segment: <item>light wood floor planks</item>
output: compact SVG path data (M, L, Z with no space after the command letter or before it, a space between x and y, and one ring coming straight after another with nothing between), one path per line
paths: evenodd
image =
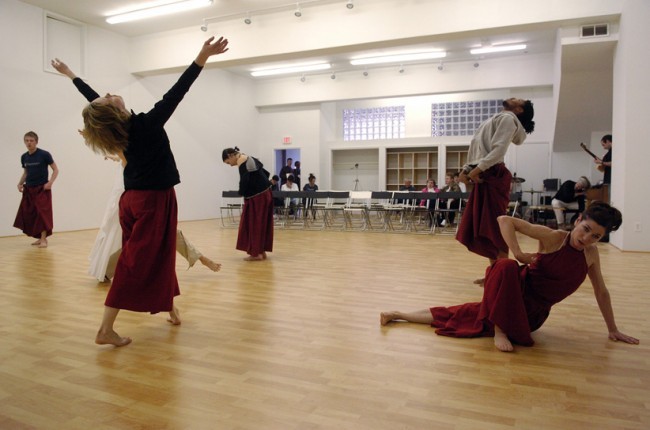
M134 338L133 344L119 349L93 344L108 286L86 276L87 259L96 231L54 234L47 249L35 249L26 237L0 238L0 301L2 308L0 355L0 429L479 429L649 429L650 421L650 254L621 252L606 243L601 245L602 263L620 330L641 339L639 346L610 342L588 281L574 295L555 308L548 322L534 335L537 345L508 354L495 351L491 339L455 339L438 336L428 326L400 323L379 327L380 310L416 310L435 305L450 305L480 300L482 290L471 283L485 269L485 260L470 254L450 236L423 236L407 234L294 231L276 230L275 250L267 262L243 262L244 254L235 250L236 230L221 229L218 219L180 224L185 234L206 255L224 264L221 273L214 274L199 264L188 271L182 259L177 266L182 295L176 300L184 323L177 327L165 323L166 316L121 312L115 326L120 334Z

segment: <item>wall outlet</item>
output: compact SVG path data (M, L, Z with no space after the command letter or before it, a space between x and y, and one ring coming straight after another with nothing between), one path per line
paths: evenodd
M642 232L642 224L640 222L636 222L635 225L635 232Z

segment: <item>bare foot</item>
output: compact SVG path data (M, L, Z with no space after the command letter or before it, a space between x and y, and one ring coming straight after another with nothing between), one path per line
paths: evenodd
M40 245L41 241L40 239L30 244L33 246L37 246Z
M474 284L481 286L485 285L484 284L485 278L481 278L474 280L473 283Z
M111 330L110 332L106 332L98 331L96 336L95 343L100 345L111 344L117 347L125 346L133 341L130 337L120 337L115 331Z
M267 254L268 253L264 252L262 254L262 259L267 259Z
M390 322L398 318L398 312L396 311L393 311L389 312L381 312L380 315L380 324L383 326L387 325Z
M507 337L505 333L504 333L499 329L495 329L494 343L497 349L503 352L512 352L514 349L512 344Z
M261 261L264 259L262 255L258 255L254 256L249 256L243 259L246 261Z
M172 310L172 311L169 312L170 317L166 319L168 320L167 321L174 325L180 325L181 323L180 314L177 307L175 305Z
M47 240L43 240L39 242L38 248L47 248L48 244Z
M200 262L214 272L218 272L221 268L221 264L220 263L216 263L207 257L206 257L202 255L199 259Z

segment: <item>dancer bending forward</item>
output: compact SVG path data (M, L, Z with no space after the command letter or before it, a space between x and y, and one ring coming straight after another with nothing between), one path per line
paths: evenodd
M504 352L513 351L513 343L531 347L534 343L530 333L541 327L549 315L551 307L576 291L588 274L592 284L596 299L608 329L610 339L638 345L639 340L620 332L616 325L609 294L602 276L596 243L607 233L618 229L622 221L621 212L605 203L598 202L593 204L576 219L576 227L570 232L552 230L544 226L531 224L522 220L506 216L499 216L498 221L503 238L518 260L525 264L521 266L513 259L498 259L486 270L485 285L482 301L449 307L436 307L408 313L396 311L381 313L380 324L385 325L394 320L404 320L410 322L428 324L436 328L436 334L455 337L493 337L496 348ZM524 253L519 246L515 232L521 233L539 241L539 251L535 253Z

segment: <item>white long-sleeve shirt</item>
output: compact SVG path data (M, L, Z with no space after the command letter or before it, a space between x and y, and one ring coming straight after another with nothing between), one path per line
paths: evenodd
M497 164L503 162L509 145L511 142L517 145L522 144L526 138L525 130L516 116L513 112L504 110L481 124L472 139L468 153L468 161L464 168L475 165L484 171Z

